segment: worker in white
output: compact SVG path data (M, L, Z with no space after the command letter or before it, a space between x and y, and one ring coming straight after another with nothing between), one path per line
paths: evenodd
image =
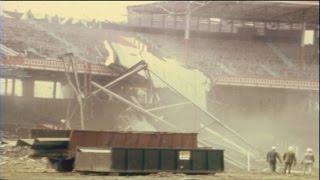
M314 160L315 159L314 156L313 152L311 148L307 148L306 151L305 156L304 154L304 158L302 162L302 163L304 166L304 170L303 168L304 175L305 175L307 171L307 174L311 174L312 172Z

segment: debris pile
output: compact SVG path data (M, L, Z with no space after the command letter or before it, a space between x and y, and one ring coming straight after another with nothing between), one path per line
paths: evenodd
M178 178L180 177L184 177L187 175L180 173L165 172L161 172L157 173L154 173L149 175L149 176L158 177L170 177L170 178L174 177Z
M9 144L1 144L0 147L0 151L1 155L0 158L0 162L1 170L5 169L6 172L10 172L19 170L24 171L22 170L27 170L30 172L46 172L47 170L47 160L46 158L40 159L32 159L28 157L29 148L27 147L19 147L13 146Z

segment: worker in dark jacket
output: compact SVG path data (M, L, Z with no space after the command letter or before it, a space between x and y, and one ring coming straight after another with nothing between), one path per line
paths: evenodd
M276 147L274 146L270 149L272 150L268 152L267 155L267 161L269 164L270 168L272 172L276 172L276 168L277 160L278 159L281 164L281 160L279 155L277 151L276 153Z
M293 164L295 167L296 163L296 158L295 154L294 149L293 147L289 147L287 152L284 154L283 159L284 165L285 163L284 174L285 174L288 168L288 174L291 174L291 168Z

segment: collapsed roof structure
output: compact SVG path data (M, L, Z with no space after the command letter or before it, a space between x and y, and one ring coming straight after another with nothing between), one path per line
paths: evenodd
M271 1L267 2L224 2L220 1L210 2L193 1L191 2L162 2L128 7L128 13L133 13L142 15L171 15L184 16L188 17L188 15L201 17L226 19L231 21L236 20L259 22L283 22L315 24L318 20L318 4L314 2L297 2L279 1L275 2ZM199 120L196 125L196 132L206 131L205 136L199 141L202 146L211 146L223 148L228 150L226 154L226 160L230 163L238 167L245 168L247 155L256 155L260 152L232 129L227 126L217 118L205 110L205 102L202 96L200 97L203 106L199 108L199 104L194 103L196 107L202 114L198 116ZM137 39L130 37L128 39L124 33L120 35L109 33L117 37L110 40L110 46L112 46L106 54L111 55L110 51L114 50L115 54L114 59L118 58L121 65L129 69L140 64L141 56L140 50L135 43ZM33 27L45 33L65 46L77 52L81 52L77 46L62 38L43 25L37 22L29 22ZM164 62L150 53L146 52L143 57L146 61L150 61L151 72L153 72L152 68L161 68L160 64L165 64L170 65L170 63ZM61 26L77 23L81 23L83 21L75 21L71 18L62 21ZM28 19L27 14L19 16L6 11L6 15L19 19ZM108 83L121 79L124 75L133 74L131 71L126 71L121 76L111 78ZM176 83L182 83L189 84L177 75L176 82L167 83L172 86ZM165 66L161 69L164 75L171 70ZM6 50L7 55L13 52L2 45L1 48ZM79 59L89 60L79 53ZM139 107L131 106L142 111L148 111ZM192 78L193 72L185 69ZM170 79L174 79L168 74L166 82ZM159 121L163 120L160 116L156 118ZM214 123L215 128L208 128ZM205 96L206 91L202 91L201 94ZM150 75L154 79L158 79L154 75ZM186 33L191 29L185 28ZM111 96L111 92L104 90ZM145 67L137 70L146 70ZM99 88L97 84L91 83L95 86ZM100 54L98 49L95 54ZM202 117L205 120L201 122ZM105 89L100 86L101 90ZM157 122L154 126L159 125ZM101 58L99 62L101 66ZM198 81L197 83L205 83Z

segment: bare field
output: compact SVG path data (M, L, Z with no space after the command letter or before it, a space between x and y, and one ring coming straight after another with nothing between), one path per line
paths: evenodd
M109 180L149 180L208 180L212 179L217 180L279 180L315 180L319 179L319 176L311 175L313 176L304 176L298 173L294 173L290 175L265 173L249 172L230 172L220 173L213 175L192 175L178 174L164 173L154 174L142 176L141 175L135 176L118 176L110 175L88 174L84 175L77 172L65 173L61 173L57 172L53 169L47 168L46 163L40 160L21 159L21 157L18 161L13 159L7 159L6 163L1 166L1 174L0 179L28 180L42 180L46 179L55 180L82 180L86 179Z
M274 175L266 173L248 173L244 172L234 173L222 173L214 175L195 175L173 174L169 174L165 175L161 174L155 174L143 176L117 176L95 175L82 175L76 172L68 173L61 173L50 171L39 172L27 171L21 172L23 171L18 171L7 170L4 168L5 172L2 174L1 172L1 179L18 179L16 180L30 179L41 180L39 179L66 180L82 180L86 179L109 180L127 180L125 179L132 180L171 180L207 180L211 179L220 180L263 180L305 180L303 179L310 180L315 180L319 179L318 176L305 176L294 174L290 175L274 174Z

